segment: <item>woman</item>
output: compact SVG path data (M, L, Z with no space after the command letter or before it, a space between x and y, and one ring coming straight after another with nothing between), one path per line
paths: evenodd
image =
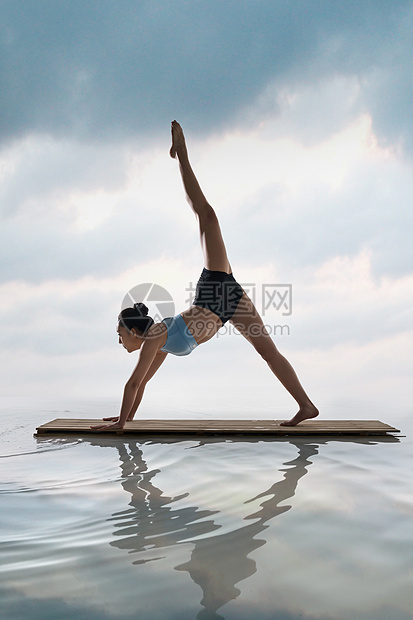
M182 128L173 120L172 127L172 146L169 152L172 158L178 158L182 178L187 197L199 223L201 244L204 255L204 269L198 282L194 301L191 307L178 315L155 324L147 314L148 310L144 304L137 304L122 311L118 318L119 343L129 352L140 350L139 360L130 378L125 385L120 415L114 418L103 418L112 423L91 427L96 430L111 430L123 428L126 421L132 420L142 398L146 384L158 370L168 354L187 355L197 346L211 339L226 321L230 321L264 359L274 374L298 403L299 409L292 419L281 424L294 426L303 420L316 417L318 411L306 394L289 362L280 354L265 328L262 320L252 302L234 278L215 211L207 201L198 183L190 164Z

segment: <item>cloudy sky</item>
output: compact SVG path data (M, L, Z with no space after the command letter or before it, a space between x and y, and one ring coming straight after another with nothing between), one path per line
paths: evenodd
M63 402L72 397L119 397L136 359L116 344L116 317L127 290L142 283L157 283L171 293L177 312L183 310L203 264L194 219L184 199L176 162L168 157L171 119L177 118L185 129L193 165L205 192L219 214L235 276L253 295L282 352L291 360L311 398L332 414L348 416L347 403L353 404L352 417L363 417L364 405L409 406L412 338L413 259L412 228L413 176L413 2L405 0L204 0L0 0L0 185L1 394L55 396ZM220 416L238 410L266 417L293 413L294 405L249 345L237 334L225 333L184 359L169 357L146 396L145 409ZM262 286L292 284L290 309L263 304ZM225 388L219 394L210 389L213 382Z

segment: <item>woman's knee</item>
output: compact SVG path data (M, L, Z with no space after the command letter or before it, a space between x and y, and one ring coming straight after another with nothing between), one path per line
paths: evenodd
M193 206L199 218L203 221L212 220L217 222L217 217L215 212L212 206L206 201L203 201Z

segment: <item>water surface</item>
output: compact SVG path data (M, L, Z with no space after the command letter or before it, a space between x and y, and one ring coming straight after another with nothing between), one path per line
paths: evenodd
M33 438L34 427L56 417L96 417L92 406L85 404L64 410L4 399L2 406L0 510L1 538L1 584L2 618L25 619L65 618L140 619L209 619L244 620L341 619L402 620L413 617L413 567L412 424L407 416L400 424L407 437L334 439L300 437L290 438L166 438L70 437ZM397 426L397 420L381 419Z

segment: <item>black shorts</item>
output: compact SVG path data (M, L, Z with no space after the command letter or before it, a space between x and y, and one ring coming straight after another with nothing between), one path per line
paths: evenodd
M243 288L237 283L232 274L220 271L211 271L204 268L198 281L193 305L203 307L215 313L221 320L223 324L230 320L234 313L243 294Z

